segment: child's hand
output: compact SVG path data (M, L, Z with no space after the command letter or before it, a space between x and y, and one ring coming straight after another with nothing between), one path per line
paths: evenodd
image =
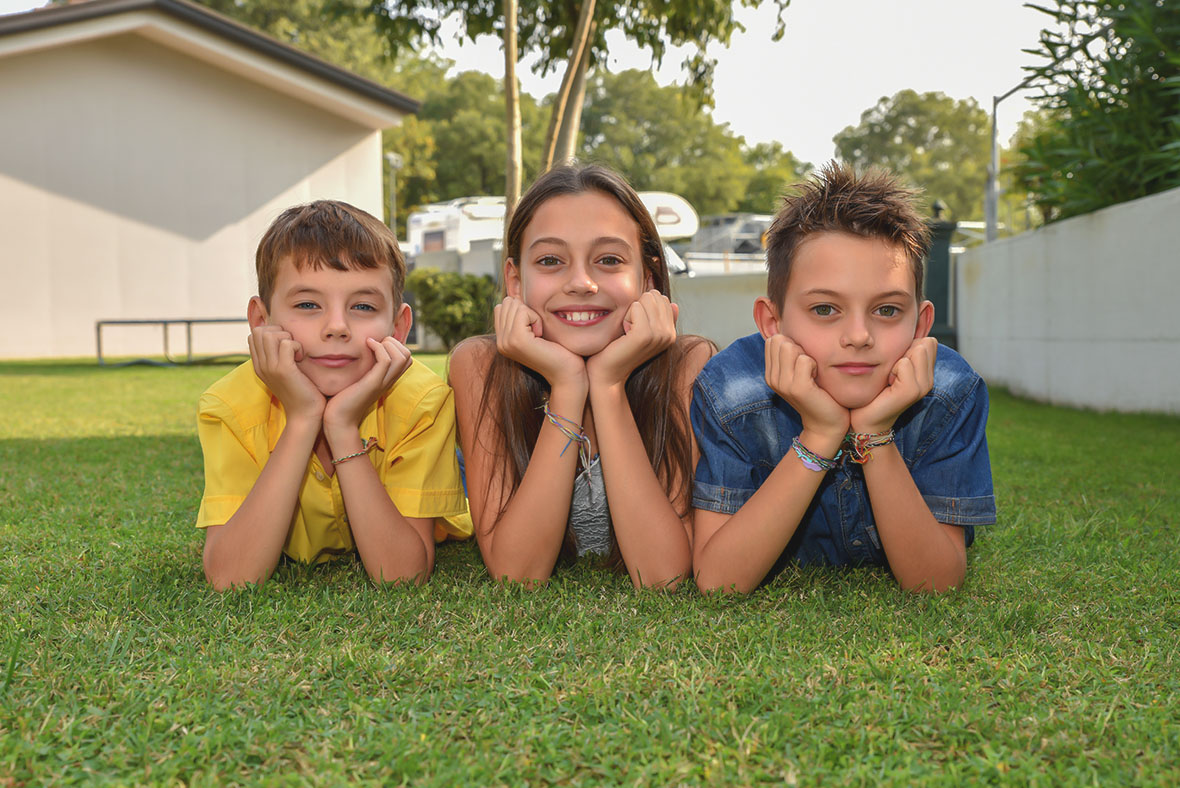
M890 374L888 385L873 401L851 412L851 427L854 432L865 433L878 433L890 430L899 415L927 394L932 389L934 368L937 351L937 339L930 337L915 339L904 356L896 362Z
M542 328L541 317L517 298L509 296L494 308L494 320L497 350L501 354L541 374L552 386L572 382L584 383L586 379L586 366L582 358L559 344L542 338Z
M324 426L326 435L332 431L341 431L344 435L355 434L365 414L373 403L404 373L411 363L411 353L403 344L390 335L379 341L371 337L366 339L366 345L375 357L375 365L359 379L330 398L324 411Z
M587 360L587 372L591 378L607 385L624 382L637 367L670 347L676 340L676 322L679 308L664 295L653 289L645 293L629 307L623 321L624 334L610 343L602 350Z
M262 325L252 329L248 339L249 350L256 374L278 398L287 414L288 419L312 419L319 423L325 409L325 398L315 385L299 368L297 364L303 357L302 345L280 326Z
M800 414L804 431L830 439L836 447L842 442L850 423L850 413L816 383L817 366L815 360L803 352L802 348L786 336L777 334L767 339L765 347L765 376L767 384Z

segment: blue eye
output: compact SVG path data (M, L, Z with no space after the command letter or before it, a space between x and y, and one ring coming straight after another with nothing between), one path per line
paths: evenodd
M375 312L377 311L376 307L370 304L366 303L358 303L353 306L353 309L361 311Z
M295 303L294 308L298 310L308 310L317 309L319 305L314 302L306 301Z

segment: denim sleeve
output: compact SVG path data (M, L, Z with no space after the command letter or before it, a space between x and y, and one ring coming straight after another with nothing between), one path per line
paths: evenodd
M690 416L700 455L694 479L692 504L695 508L727 514L735 514L757 490L762 481L754 477L754 465L740 442L717 412L716 401L708 387L698 379L690 408Z
M996 523L996 510L986 437L988 398L986 384L976 376L971 390L956 406L946 402L937 420L940 424L931 425L927 437L916 458L911 471L914 482L934 516L940 522L963 527L967 545L972 544L975 526Z

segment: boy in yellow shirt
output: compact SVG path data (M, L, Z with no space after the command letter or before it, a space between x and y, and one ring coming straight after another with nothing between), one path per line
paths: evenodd
M248 304L250 360L211 386L200 398L198 431L204 455L206 485L196 524L205 530L204 567L206 578L218 590L267 580L283 553L294 560L317 563L356 549L368 574L377 582L425 581L434 565L434 540L471 535L443 518L464 513L466 505L455 454L455 421L451 388L410 354L404 343L412 323L411 309L402 300L406 266L392 231L369 214L343 202L319 201L286 210L268 229L256 252L258 293Z

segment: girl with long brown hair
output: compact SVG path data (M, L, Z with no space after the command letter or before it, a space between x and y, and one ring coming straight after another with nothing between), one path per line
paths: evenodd
M672 587L691 572L691 485L698 454L686 413L693 381L714 350L706 339L676 335L677 306L669 301L669 280L663 248L651 216L634 190L616 173L600 166L566 166L549 171L533 184L517 206L506 231L502 303L495 307L495 335L471 338L456 347L450 363L472 518L483 559L492 577L533 584L546 581L560 558L600 554L613 566L625 568L636 586Z

